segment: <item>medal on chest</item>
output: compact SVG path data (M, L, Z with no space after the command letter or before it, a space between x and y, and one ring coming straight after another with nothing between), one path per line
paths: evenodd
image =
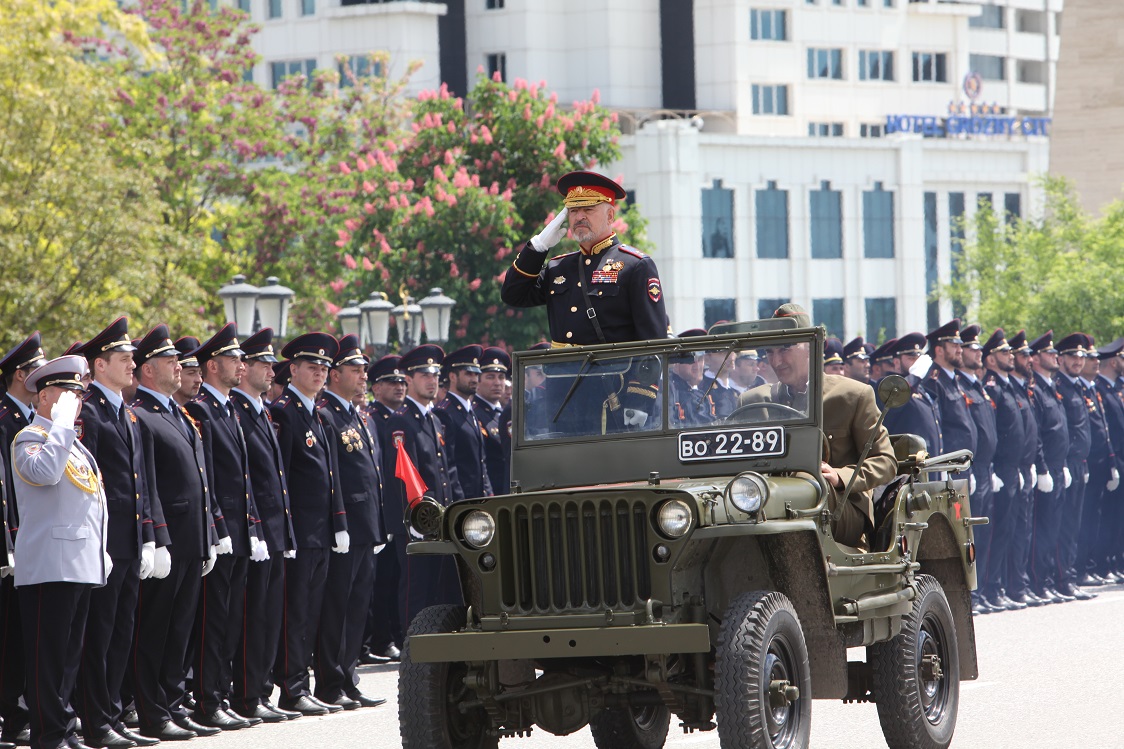
M312 448L316 443L316 439L312 430L307 430L305 437L305 443L307 447Z

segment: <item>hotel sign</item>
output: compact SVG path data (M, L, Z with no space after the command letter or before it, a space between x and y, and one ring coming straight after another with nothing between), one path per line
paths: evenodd
M884 131L886 135L897 133L914 133L929 137L947 138L952 137L1003 136L1048 137L1051 117L1018 117L1005 115L997 104L975 104L982 92L982 78L977 72L970 72L965 76L963 91L973 103L969 104L950 102L946 116L895 114L887 115Z

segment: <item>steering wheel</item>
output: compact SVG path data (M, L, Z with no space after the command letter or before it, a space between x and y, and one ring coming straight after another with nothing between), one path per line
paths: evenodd
M755 409L766 410L774 409L780 413L782 417L794 417L804 419L807 415L800 411L784 404L768 401L761 401L743 405L737 408L726 417L725 423L735 423L736 417L750 412Z

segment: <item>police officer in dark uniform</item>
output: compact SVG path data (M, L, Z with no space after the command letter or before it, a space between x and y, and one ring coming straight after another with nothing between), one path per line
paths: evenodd
M905 406L887 412L884 423L890 434L913 434L923 438L929 455L940 455L943 451L941 425L938 407L923 385L924 372L920 375L910 372L923 353L922 347L927 340L923 334L915 332L907 334L898 339L890 350L893 360L893 370L903 375L911 386L912 398Z
M1124 447L1124 400L1120 398L1119 374L1124 368L1124 338L1120 338L1096 350L1100 365L1095 384L1099 398L1099 405L1103 408L1108 427L1109 437L1115 453L1112 467L1116 470L1115 483L1111 472L1102 500L1101 521L1095 531L1087 563L1088 576L1093 584L1103 584L1116 581L1109 564L1112 555L1122 550L1118 545L1118 535L1121 522L1121 492L1119 484L1119 475Z
M179 354L179 360L181 367L181 382L180 387L173 396L178 405L184 406L198 395L202 382L202 373L199 362L193 353L200 347L200 340L193 336L183 336L175 341L174 345Z
M236 407L230 397L230 390L239 383L245 369L233 322L228 323L193 352L203 372L203 381L199 394L186 405L189 414L200 426L208 459L210 486L216 498L212 503L219 537L218 557L210 574L204 579L198 613L193 664L196 707L192 719L200 725L227 730L247 728L252 722L224 710L223 705L233 677L231 665L242 628L241 617L250 560L259 563L268 559L268 547L263 547L258 530L259 520L252 493L246 443Z
M1025 435L1019 460L1020 476L1020 487L1012 516L1012 537L1007 582L1007 595L1013 601L1031 606L1039 606L1050 602L1033 593L1031 575L1031 552L1033 540L1033 515L1039 466L1045 466L1036 413L1033 406L1030 383L1033 375L1030 350L1025 331L1021 330L1008 341L1012 348L1014 368L1009 377L1023 419Z
M685 427L712 425L718 416L714 399L707 391L703 374L703 351L688 351L682 353L674 354L669 357L669 396L670 424L674 427ZM697 328L679 332L678 337L682 339L706 335L706 331Z
M510 444L504 445L504 413L510 414L511 406L501 407L499 403L482 397L479 390L471 399L477 422L486 433L484 447L486 464L490 483L493 493L503 494L509 491L510 459ZM510 379L512 360L506 351L497 347L488 347L483 350L481 360L481 382L483 386L490 377L497 381Z
M398 453L403 451L420 476L426 487L425 495L446 506L463 498L455 467L448 451L444 425L432 410L444 353L437 345L427 344L412 349L403 355L399 365L407 374L407 396L404 404L388 422L389 441L384 452L384 474L386 478L386 499L391 517L395 522L392 532L405 538L408 531L404 523L405 514L416 497L409 496L398 467ZM401 574L399 612L404 630L418 612L430 605L462 602L459 578L454 560L447 556L406 556L406 544L397 544Z
M186 657L194 623L204 565L218 541L202 435L186 410L172 399L181 385L179 356L165 325L158 325L138 342L135 356L138 385L134 407L140 428L144 457L156 479L153 491L164 511L170 544L156 549L153 575L142 581L136 616L136 631L130 669L141 736L127 731L122 722L113 727L117 733L139 743L188 739L199 735L184 705ZM199 726L205 733L218 731Z
M483 347L474 344L459 349L446 355L443 366L448 373L450 385L445 399L435 407L435 412L444 424L448 448L456 467L457 476L464 496L470 498L492 496L493 492L486 464L485 446L488 435L487 427L477 419L473 404L480 378Z
M975 452L977 437L975 424L968 409L967 399L956 378L956 369L963 366L963 342L960 336L960 319L955 319L928 334L929 352L934 362L924 385L930 396L936 401L940 415L943 449L947 452L965 449Z
M1074 599L1056 589L1059 578L1058 535L1065 490L1069 436L1067 418L1061 395L1056 389L1055 380L1059 368L1057 351L1053 343L1053 331L1048 331L1029 344L1034 378L1028 382L1028 392L1036 415L1044 465L1038 467L1038 478L1036 483L1032 551L1032 571L1036 594L1051 602L1061 602Z
M277 362L272 342L273 330L268 327L241 341L245 371L239 384L231 390L230 397L236 407L246 444L251 486L260 522L258 530L268 548L269 558L261 563L249 565L243 611L245 635L240 638L234 659L233 686L230 702L233 711L244 718L257 718L269 724L300 716L299 713L282 712L268 701L267 684L278 650L283 612L284 558L293 554L295 549L288 484L282 465L280 448L268 408L263 399L274 379L273 365Z
M360 656L377 566L376 551L382 551L387 541L382 518L383 493L382 458L379 443L368 425L367 416L353 406L356 396L365 394L368 360L361 350L358 336L349 334L342 337L319 408L320 415L334 441L339 462L339 482L344 495L349 541L345 548L335 547L329 562L328 576L320 620L317 654L313 664L316 681L315 695L318 700L350 709L382 705L386 700L368 697L358 690L356 670Z
M864 343L863 337L859 336L848 342L843 348L844 375L850 378L865 384L870 383L870 354L875 348Z
M15 436L33 420L35 396L25 385L28 377L46 362L41 344L40 333L36 331L0 358L0 382L5 392L0 398L0 464L4 473L2 479L5 488L4 523L9 535L4 540L11 562L19 524L18 504L14 491L14 476L10 460L10 449ZM27 708L20 702L25 686L22 626L18 597L13 586L14 579L10 574L0 579L0 658L3 666L0 670L0 718L4 719L0 743L14 745L29 740Z
M869 382L874 387L886 374L895 373L893 350L897 343L898 338L891 338L881 344L869 353L871 366Z
M288 482L297 554L285 562L285 601L280 645L274 668L274 681L282 688L278 707L308 716L343 710L339 706L320 703L310 694L308 672L321 612L331 550L350 545L345 507L339 482L335 443L316 409L315 401L324 385L329 368L339 350L337 339L327 333L308 333L292 339L281 352L290 361L291 380L282 395L272 402L270 412L278 437L284 471Z
M1087 353L1085 336L1081 333L1072 333L1057 343L1060 368L1055 384L1066 414L1069 440L1064 473L1064 494L1058 534L1058 569L1057 588L1059 592L1077 599L1086 600L1094 596L1078 587L1077 560L1081 519L1086 487L1089 477L1087 461L1091 451L1091 415L1096 408L1080 379Z
M1102 525L1103 501L1105 496L1119 487L1120 475L1117 467L1114 446L1111 440L1107 411L1102 394L1096 384L1099 374L1099 360L1093 337L1085 333L1086 358L1079 381L1084 387L1087 400L1090 404L1090 453L1088 459L1089 475L1083 507L1076 562L1079 585L1100 585L1101 581L1090 573L1097 536Z
M114 563L107 584L92 591L75 702L85 730L104 738L108 745L115 745L114 729L121 721L123 710L121 691L133 644L132 640L140 582L154 571L156 546L168 546L170 539L159 501L148 488L157 484L142 450L142 436L135 411L123 399L122 391L133 383L133 346L127 330L127 318L120 317L79 349L88 362L94 379L86 393L80 419L75 424L81 440L95 458L101 470L106 491L109 516L107 550Z
M830 337L825 340L823 370L825 374L841 375L845 375L844 352L844 347L842 341L834 337Z

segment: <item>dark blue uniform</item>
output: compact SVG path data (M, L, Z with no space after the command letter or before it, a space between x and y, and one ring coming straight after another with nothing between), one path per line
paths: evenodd
M938 365L934 365L929 376L924 382L924 387L932 399L936 402L940 416L943 451L948 452L965 449L975 452L977 439L976 425L969 412L966 396L956 379Z
M490 436L487 426L478 419L474 409L465 406L463 402L451 393L433 410L443 423L449 450L456 468L456 474L465 498L487 497L494 494L486 460L487 442ZM499 436L497 427L496 441Z
M1013 536L1013 516L1016 503L1021 495L1020 483L1020 462L1025 441L1025 421L1014 386L1010 381L992 370L985 375L984 384L995 410L998 441L993 463L993 472L1004 485L993 495L993 511L990 524L994 527L988 556L980 565L984 571L981 585L989 599L1004 596Z
M704 395L705 385L692 388L683 377L674 372L669 372L669 390L670 426L677 428L712 425L717 417L715 402L710 394Z
M1095 539L1088 561L1098 574L1105 574L1109 572L1108 559L1124 550L1119 544L1118 534L1124 514L1121 509L1121 505L1124 500L1124 493L1118 485L1111 493L1106 489L1102 498L1101 521L1096 529ZM1124 400L1121 399L1120 382L1112 380L1102 374L1097 377L1095 384L1108 426L1109 436L1114 451L1124 451ZM1121 453L1117 453L1110 464L1117 468L1119 474L1124 466Z
M936 401L929 394L921 380L914 375L904 375L911 388L912 394L910 401L900 408L889 410L884 420L884 424L890 434L913 434L922 438L925 442L928 453L935 456L944 452L940 414ZM877 392L877 382L872 384ZM879 400L879 408L883 407Z
M1103 501L1107 491L1106 486L1110 479L1112 469L1116 468L1116 457L1110 434L1107 409L1103 396L1104 391L1094 383L1089 383L1083 378L1078 381L1084 388L1087 402L1091 404L1089 412L1090 436L1090 451L1088 459L1089 480L1086 486L1078 542L1078 548L1075 565L1078 577L1082 578L1091 570L1098 532L1102 525Z
M973 457L972 476L976 484L971 496L972 515L989 518L993 511L993 496L991 478L995 450L997 443L995 412L988 394L980 380L957 371L957 380L966 398L966 403L976 429L976 449ZM989 524L973 528L977 560L984 560L990 551L991 529ZM984 583L981 574L979 584Z
M1069 438L1066 463L1072 479L1071 485L1065 490L1064 504L1060 516L1061 520L1058 537L1059 586L1065 594L1075 587L1078 578L1076 564L1078 552L1078 540L1088 472L1087 459L1090 453L1091 439L1090 416L1095 407L1094 402L1088 398L1084 385L1078 380L1059 372L1055 385L1065 411Z
M1063 470L1066 466L1069 447L1068 424L1062 400L1052 381L1036 371L1033 380L1028 383L1028 395L1036 414L1039 436L1042 447L1042 464L1038 466L1039 475L1049 472L1054 484L1051 492L1035 491L1035 497L1032 570L1037 592L1043 593L1053 590L1061 578L1058 563L1058 534L1065 491Z
M397 546L406 544L406 540L402 535L391 530L402 521L393 522L393 510L384 498L382 505L382 522L389 538L387 546L377 557L374 586L369 612L366 639L366 650L376 657L381 657L392 648L397 648L404 642L404 633L401 629L398 607L400 577ZM389 434L386 430L386 426L394 412L383 403L376 401L368 407L368 427L375 435L382 449L389 444ZM383 470L384 494L387 490L387 477L393 479L393 474L388 474Z
M510 444L504 445L502 434L502 409L490 403L479 396L474 394L471 401L476 419L481 428L484 439L484 457L490 483L493 493L504 494L509 491L510 481Z
M1025 382L1021 382L1013 374L1010 380L1024 425L1024 439L1019 460L1019 470L1022 481L1012 513L1012 536L1007 575L1007 587L1009 596L1020 602L1032 601L1036 606L1040 603L1028 597L1031 585L1030 568L1030 559L1033 536L1033 518L1035 486L1037 478L1037 467L1042 461L1041 446L1036 415L1029 399L1029 392Z

